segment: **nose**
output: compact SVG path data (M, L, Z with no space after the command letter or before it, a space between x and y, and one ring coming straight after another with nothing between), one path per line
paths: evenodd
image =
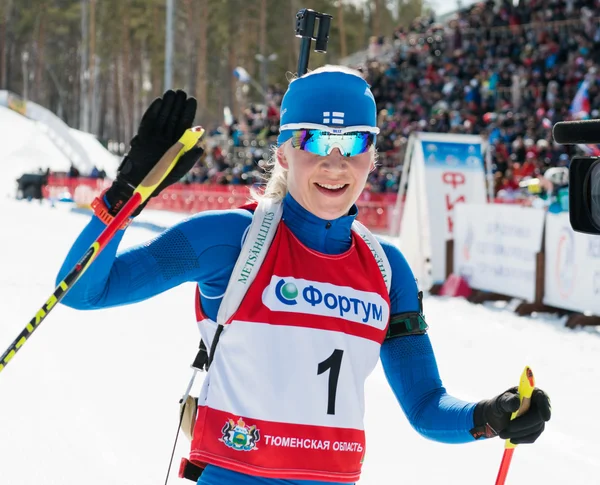
M324 158L324 168L327 170L334 171L339 170L337 171L345 170L347 166L347 159L343 155L340 149L336 147L331 151L329 155Z

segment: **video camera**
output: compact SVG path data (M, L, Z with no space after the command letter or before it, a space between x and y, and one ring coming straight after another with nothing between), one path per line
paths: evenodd
M571 161L569 169L569 213L571 225L574 231L590 234L600 234L600 157L592 157L576 156ZM559 122L553 126L553 136L555 141L560 144L600 144L600 120L579 121Z

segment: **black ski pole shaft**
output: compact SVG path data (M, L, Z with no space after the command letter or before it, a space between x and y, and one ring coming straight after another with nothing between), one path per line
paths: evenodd
M107 245L122 225L140 205L148 199L158 186L173 169L182 155L196 145L204 133L204 128L196 127L187 130L177 143L170 148L151 171L136 188L132 196L115 217L88 249L77 263L55 289L51 295L12 343L0 357L0 372L4 369L48 315L51 311L56 306L96 259L98 255Z

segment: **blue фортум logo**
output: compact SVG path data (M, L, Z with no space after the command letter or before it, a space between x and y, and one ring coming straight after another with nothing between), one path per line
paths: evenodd
M270 309L276 311L328 316L365 324L381 329L385 328L389 315L389 306L381 295L375 292L362 291L350 287L296 278L289 276L279 276L273 275L270 283L263 292L262 299L264 304Z

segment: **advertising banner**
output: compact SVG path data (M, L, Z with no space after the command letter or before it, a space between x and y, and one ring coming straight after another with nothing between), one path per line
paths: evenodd
M522 299L528 302L533 302L535 298L536 280L536 255L542 248L545 214L545 210L512 205L496 204L462 204L456 207L454 233L454 272L466 279L472 288L493 292Z
M569 310L596 315L600 315L600 237L574 232L571 227L568 213L547 214L545 245L545 274L544 303L548 305Z

